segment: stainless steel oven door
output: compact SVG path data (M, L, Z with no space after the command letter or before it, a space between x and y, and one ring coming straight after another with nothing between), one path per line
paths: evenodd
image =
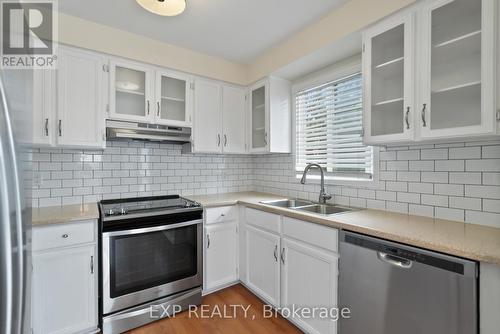
M103 294L103 314L108 314L163 297L181 291L202 285L202 246L203 242L202 227L202 219L175 224L121 231L104 232L102 236Z

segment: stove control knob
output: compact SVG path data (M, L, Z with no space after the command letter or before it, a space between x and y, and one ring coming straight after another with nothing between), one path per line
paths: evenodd
M121 208L121 214L123 215L127 214L126 210L124 209L126 208Z
M114 213L113 209L109 209L108 214L110 216L114 215Z

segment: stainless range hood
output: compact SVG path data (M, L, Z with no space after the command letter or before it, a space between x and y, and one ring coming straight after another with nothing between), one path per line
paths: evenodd
M129 139L165 142L182 144L190 142L191 138L191 128L187 127L179 127L153 124L129 122L125 121L106 120L106 136L108 140L119 139Z

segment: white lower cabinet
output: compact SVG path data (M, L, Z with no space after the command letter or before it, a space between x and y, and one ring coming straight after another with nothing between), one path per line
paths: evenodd
M272 306L282 308L282 314L307 333L322 334L335 334L337 330L337 323L329 318L323 318L319 317L320 307L329 310L337 307L338 271L338 231L335 229L254 209L245 208L245 235L243 248L245 253L245 279L243 283L256 294ZM316 308L316 317L291 318L294 309L307 307L312 311Z
M306 307L311 309L321 307L331 309L337 306L338 266L338 257L332 252L324 251L301 242L294 241L286 238L281 239L282 246L281 253L281 307L290 309ZM336 322L329 319L313 318L295 318L288 318L308 333L336 333Z
M83 232L79 226L78 233L70 224L62 225L35 227L33 231L33 243L36 247L33 254L32 299L32 326L34 334L67 334L96 332L98 325L97 291L98 275L97 251L95 243L80 243L83 239L73 235L72 231L79 234ZM76 239L74 244L65 242L63 247L52 248L54 243L49 244L47 240L54 240L54 236L66 240ZM87 229L95 231L95 223L88 222Z
M276 307L280 306L280 267L279 260L280 236L272 233L249 226L246 226L246 270L247 276L246 285L258 295L270 304Z
M237 281L238 279L238 251L237 247L238 243L237 222L230 222L210 225L205 227L206 247L205 266L206 264L205 277L205 291L212 291Z

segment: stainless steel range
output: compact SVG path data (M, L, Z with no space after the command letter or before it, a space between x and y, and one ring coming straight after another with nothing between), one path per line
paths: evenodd
M172 310L175 304L185 309L190 305L197 305L201 303L202 269L202 221L203 209L199 203L175 195L168 196L111 200L102 200L99 205L101 221L101 301L102 329L104 334L119 333L135 328L156 320L158 316L167 315L162 311L166 309Z

